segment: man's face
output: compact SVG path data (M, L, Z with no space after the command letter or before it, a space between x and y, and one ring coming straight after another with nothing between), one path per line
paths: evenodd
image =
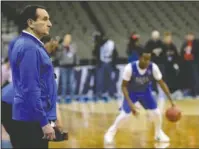
M172 41L172 36L170 34L169 36L165 36L164 41L166 44L170 44Z
M189 42L190 41L194 40L194 35L192 34L187 34L186 38Z
M160 39L160 33L157 31L153 31L151 35L152 39L152 40L156 41Z
M51 24L48 12L44 9L38 8L36 11L37 19L34 21L33 22L31 25L32 28L36 34L42 37L42 36L49 35L49 31L52 26L52 24Z
M69 46L72 40L72 38L70 34L66 34L64 38L64 46Z
M149 66L151 59L151 54L149 53L143 53L141 57L140 58L139 62L139 66L141 69L145 69Z

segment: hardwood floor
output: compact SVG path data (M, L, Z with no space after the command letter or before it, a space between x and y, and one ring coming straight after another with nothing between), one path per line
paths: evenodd
M146 113L142 108L140 111L141 115L137 118L131 116L124 124L119 130L115 138L115 142L113 144L109 145L104 144L104 140L103 138L105 133L115 119L118 113L118 101L113 101L106 103L83 103L61 104L60 107L64 124L64 129L69 131L69 140L67 141L56 143L50 141L50 147L53 148L102 148L106 147L125 148L199 148L199 100L181 100L175 102L182 111L183 115L181 120L176 123L172 123L167 120L164 115L163 125L163 129L170 138L171 139L170 143L158 143L153 140L153 127L152 123L148 121L146 117ZM167 102L164 110L169 106Z

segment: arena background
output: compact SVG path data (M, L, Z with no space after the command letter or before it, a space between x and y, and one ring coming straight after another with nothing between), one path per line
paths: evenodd
M182 46L185 41L185 35L190 32L195 34L197 40L199 37L199 16L199 2L195 1L180 2L176 1L162 2L141 1L125 2L89 2L69 2L37 1L33 2L29 1L21 1L17 2L13 1L1 1L1 60L7 57L8 47L8 43L19 34L19 29L17 25L17 18L19 13L24 6L30 4L38 4L46 7L50 15L53 26L50 33L55 38L64 38L65 34L71 34L72 41L75 45L79 59L79 66L74 66L75 74L75 94L72 99L67 95L65 99L60 98L61 94L62 83L60 77L61 76L59 64L55 62L55 72L57 76L57 82L59 86L59 92L60 106L64 123L64 129L68 131L71 136L69 141L58 143L51 143L50 147L106 147L103 143L103 136L105 132L111 124L118 113L119 106L122 100L122 96L120 87L122 79L122 74L124 66L128 63L128 56L126 52L127 45L129 41L129 37L133 31L139 34L140 44L144 46L151 37L152 30L158 30L162 38L165 31L172 32L173 42L176 46L180 56ZM182 110L184 115L179 123L170 123L165 119L163 126L172 140L170 144L158 144L152 142L152 131L145 128L151 128L145 117L145 112L141 110L142 115L138 121L133 118L126 123L130 126L124 126L116 138L117 143L110 147L177 147L199 147L199 131L198 127L199 123L199 104L198 95L194 96L185 92L180 88L175 90L172 95L177 104ZM95 94L96 65L97 61L92 54L95 45L94 38L95 34L100 34L109 39L113 40L117 49L118 55L116 63L116 68L112 72L112 78L114 83L112 84L115 96L111 97L106 94L103 94L102 100L97 100ZM3 128L2 133L3 147L9 146L9 140ZM103 89L107 86L106 82L108 82L105 77ZM166 100L163 111L169 106ZM196 75L199 79L199 70ZM153 95L156 96L155 90ZM87 136L89 133L91 136Z

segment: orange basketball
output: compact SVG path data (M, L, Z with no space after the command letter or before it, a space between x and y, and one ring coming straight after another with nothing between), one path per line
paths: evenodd
M176 122L180 120L181 116L181 111L176 107L171 107L167 109L166 114L167 119L172 122Z

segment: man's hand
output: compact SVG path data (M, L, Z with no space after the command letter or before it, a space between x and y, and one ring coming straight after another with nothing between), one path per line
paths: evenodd
M130 107L133 114L133 115L138 116L139 114L138 110L137 112L137 107L135 105L131 104Z
M172 100L171 105L173 107L175 107L176 106L174 102Z
M55 126L61 133L63 130L63 126L61 122L62 121L56 120L55 125Z
M45 139L52 140L56 138L54 129L53 128L50 124L48 124L43 127L42 128L44 135L43 139Z

